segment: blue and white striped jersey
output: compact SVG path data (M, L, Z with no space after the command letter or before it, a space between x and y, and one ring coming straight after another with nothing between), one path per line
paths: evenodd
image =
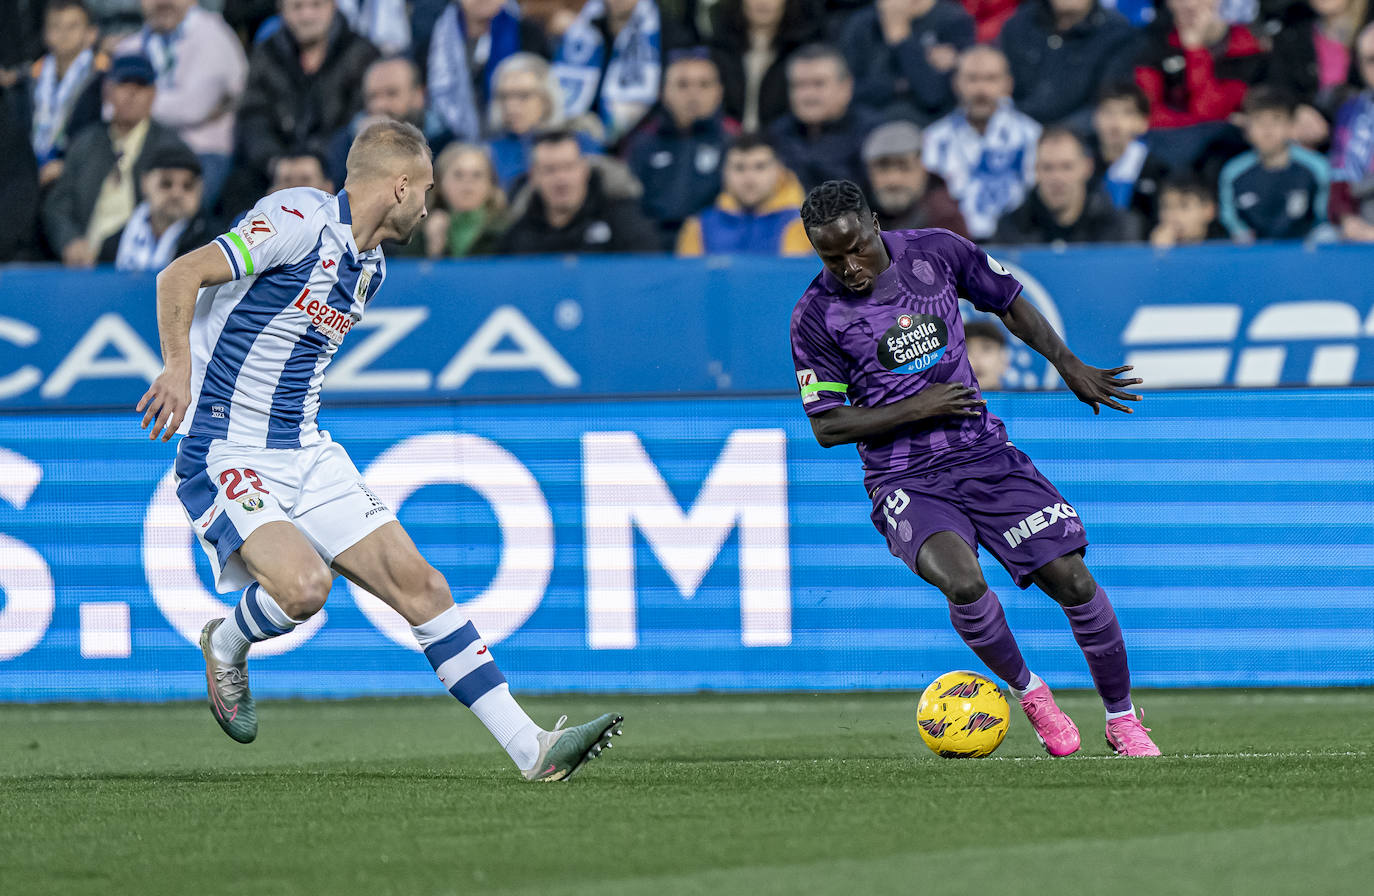
M1020 206L1033 184L1036 149L1042 128L1035 120L1017 110L1010 99L1004 99L981 134L971 125L962 110L957 109L928 126L923 135L922 161L926 168L940 175L959 204L970 234L975 240L991 238L996 230L999 218Z
M348 196L342 191L335 195L309 188L292 188L265 196L234 229L214 240L235 272L233 281L200 290L190 331L192 358L192 401L181 432L267 448L298 448L321 440L315 419L325 368L384 280L385 264L381 248L360 252L353 237Z

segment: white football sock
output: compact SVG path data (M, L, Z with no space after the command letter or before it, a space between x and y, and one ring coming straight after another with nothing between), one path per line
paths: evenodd
M1135 709L1133 705L1127 710L1118 712L1106 712L1106 720L1109 722L1117 718L1135 715Z
M538 757L539 743L536 736L540 728L529 717L511 694L508 685L502 684L482 696L472 704L471 710L488 729L519 769L526 770L533 766Z
M286 634L295 628L300 622L291 618L259 584L253 583L246 588L238 605L212 635L210 644L212 654L222 662L236 664L244 662L251 644Z
M1019 700L1023 699L1030 692L1044 685L1044 681L1037 675L1031 671L1031 677L1025 689L1017 689L1008 685L1008 690Z
M443 684L455 698L470 708L522 771L533 766L538 757L539 744L536 736L539 728L516 702L503 675L495 664L490 651L473 625L457 606L451 606L435 618L411 629Z

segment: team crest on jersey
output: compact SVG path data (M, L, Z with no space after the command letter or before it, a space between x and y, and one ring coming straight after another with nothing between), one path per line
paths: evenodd
M259 494L250 494L242 500L241 504L245 511L252 513L264 509L265 503Z
M246 246L250 249L262 244L276 235L276 230L266 215L258 214L242 222L238 229L238 233Z
M936 275L933 267L927 259L919 258L912 261L911 267L913 274L923 283L929 286L934 284L936 279Z
M943 319L935 315L902 313L892 326L880 337L877 348L877 358L885 368L895 373L909 374L926 370L938 362L948 346L948 327Z

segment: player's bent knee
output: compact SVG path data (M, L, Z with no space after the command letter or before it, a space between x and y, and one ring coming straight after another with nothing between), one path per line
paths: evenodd
M1038 577L1042 588L1057 602L1063 606L1079 606L1092 600L1098 590L1098 585L1079 555L1074 554L1059 558L1042 568Z
M432 567L428 567L419 583L407 597L408 612L404 614L421 622L427 621L444 612L454 604L452 591L445 577L437 570Z
M311 568L298 571L283 584L278 586L283 593L274 596L281 607L291 618L300 621L314 615L323 608L332 585L332 576L321 563L317 568Z
M965 605L973 603L981 598L989 590L985 580L980 576L972 578L966 578L949 585L943 590L949 602L958 605Z

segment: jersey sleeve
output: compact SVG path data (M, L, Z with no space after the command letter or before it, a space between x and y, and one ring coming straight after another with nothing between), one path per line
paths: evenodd
M217 238L214 242L225 255L234 273L234 280L261 274L271 269L300 260L312 251L319 236L319 228L311 226L314 209L297 209L268 196L244 216L237 226Z
M845 405L849 387L846 363L832 335L824 325L824 316L814 303L807 303L792 317L791 340L796 375L804 409L809 417Z
M1000 313L1008 309L1022 290L1022 284L999 262L969 240L951 232L945 235L945 244L960 292L980 311Z

